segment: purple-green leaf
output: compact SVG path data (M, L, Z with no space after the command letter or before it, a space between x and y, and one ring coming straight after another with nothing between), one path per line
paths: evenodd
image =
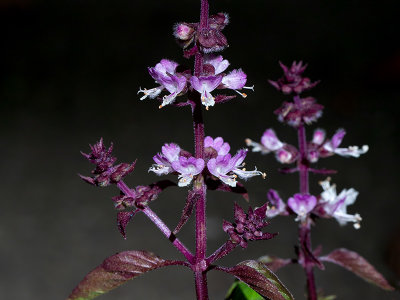
M333 250L330 254L320 257L320 260L329 262L334 263L352 272L365 280L370 283L374 284L383 289L392 291L394 289L378 271L364 258L357 253L343 248Z
M292 260L290 259L283 259L275 256L271 256L267 255L259 258L258 261L265 264L271 271L275 272L281 268L287 266L287 265L292 263Z
M234 276L245 283L255 291L264 297L273 300L293 300L294 298L284 285L280 281L277 276L262 263L252 260L242 262L235 266L231 268L220 267L216 267L216 269L221 270L230 274Z
M89 300L108 292L113 289L118 287L129 280L149 271L162 267L172 265L186 265L184 261L165 260L157 256L150 252L144 251L125 251L109 257L99 266L86 275L84 279L76 286L70 295L66 300Z

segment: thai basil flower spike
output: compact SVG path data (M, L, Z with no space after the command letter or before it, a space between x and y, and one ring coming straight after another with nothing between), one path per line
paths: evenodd
M344 190L338 195L336 191L336 186L330 184L329 179L320 183L324 191L317 198L309 193L309 172L320 174L334 174L337 170L316 169L311 167L311 163L316 163L319 159L331 156L335 154L346 157L358 157L368 151L368 146L339 148L346 133L344 129L339 129L330 139L326 138L325 130L319 128L315 130L311 141L307 141L306 126L315 122L322 116L323 106L312 97L303 97L302 94L315 86L319 82L312 82L309 78L302 76L307 66L300 62L293 62L290 68L280 63L285 76L275 81L269 81L273 86L284 94L293 96L293 100L289 102L285 101L275 112L279 121L292 127L297 131L298 147L287 144L281 141L273 129L266 129L259 143L246 139L247 145L252 148L252 152L259 152L263 154L274 153L276 158L280 163L287 164L296 163L296 166L290 169L283 169L284 173L290 173L299 172L300 191L288 199L286 205L276 190L270 190L267 195L270 205L266 212L267 217L271 218L281 215L286 216L294 214L299 225L299 244L296 251L297 257L293 259L283 259L276 257L265 256L259 261L263 262L275 271L284 266L291 263L299 263L306 273L308 294L308 300L314 300L318 298L313 269L316 266L324 270L323 261L335 263L355 273L364 279L375 284L384 289L391 290L393 289L378 271L357 253L344 249L338 249L325 256L320 256L320 249L313 249L311 241L311 226L316 224L317 218L335 218L341 226L351 221L356 229L360 228L361 215L347 213L347 207L355 202L358 192L353 189Z
M153 67L148 67L148 72L155 82L155 87L148 89L139 88L140 100L156 98L161 102L159 108L169 105L177 107L190 106L192 115L194 132L194 149L193 154L181 148L178 144L168 143L163 145L160 152L153 156L154 164L150 166L148 171L159 175L177 176L177 183L169 180L161 180L148 185L139 185L134 188L129 188L122 179L134 170L135 163L115 165L116 159L111 155L112 147L106 149L102 140L91 148L92 152L84 156L97 166L90 177L80 176L87 182L96 186L107 186L115 183L120 193L111 199L117 212L117 225L122 236L126 239L126 227L137 213L144 213L152 221L183 256L183 260L170 260L161 258L148 251L125 251L109 257L82 280L69 296L68 300L91 299L107 292L144 273L164 266L177 265L188 267L193 273L197 300L208 300L207 273L212 270L219 270L230 274L240 280L234 291L248 286L252 287L263 297L274 300L293 299L291 294L265 265L253 260L242 262L232 267L224 267L216 265L216 261L226 255L239 245L245 248L249 241L271 239L275 234L265 233L261 230L269 223L265 221L267 204L255 209L250 207L247 214L235 203L235 223L223 222L222 230L226 231L230 237L212 254L207 256L207 241L206 210L207 190L215 190L238 193L248 200L247 191L237 178L247 179L256 176L265 174L257 170L245 170L244 165L247 149L241 149L234 155L230 155L230 145L220 137L214 138L205 135L203 111L218 103L224 103L237 96L217 95L216 91L226 89L234 91L244 97L248 96L241 89L254 89L246 85L247 76L240 68L227 71L230 62L214 52L222 51L228 45L227 38L221 33L229 21L227 13L218 13L209 17L208 0L201 0L200 23L181 22L174 26L174 35L183 47L185 59L194 56L194 65L193 72L180 66L173 60L163 59ZM170 229L149 206L169 186L177 186L188 189L186 201L179 221L174 230ZM176 236L191 216L195 211L195 248L192 253Z

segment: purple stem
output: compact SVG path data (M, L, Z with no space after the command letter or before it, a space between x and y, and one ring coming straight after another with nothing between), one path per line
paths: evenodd
M206 257L207 242L206 223L206 187L203 176L199 175L195 182L193 189L200 195L196 203L196 244L195 263L192 267L195 274L195 281L197 300L208 300L208 292L206 272L208 265L205 259ZM192 112L194 131L195 154L196 158L200 158L204 159L204 123L202 113L202 106L200 97L197 97L192 105ZM207 0L201 0L200 25L198 29L200 31L208 27L208 14L209 6ZM195 57L194 76L201 76L203 65L203 57L201 53L197 51Z
M298 167L300 175L300 193L304 194L308 194L309 192L308 170L307 155L307 149L306 136L304 124L300 124L298 128L298 138L300 155L300 159L298 163Z
M175 237L175 236L168 227L157 215L157 214L148 207L147 207L140 211L142 211L160 230L171 242L177 249L179 251L185 256L189 263L194 264L195 259L193 255L180 240ZM135 196L131 189L125 184L123 180L120 180L117 185L120 190L126 195L134 198Z
M304 123L301 123L298 128L298 138L300 157L298 164L299 173L300 181L300 193L305 194L309 194L309 163L307 157L307 146L306 133ZM306 252L302 254L305 260L303 266L305 270L307 279L307 283L308 297L309 300L317 300L317 295L314 275L313 270L313 262L310 262L307 258L308 256ZM300 251L305 248L301 245L303 245L312 252L310 223L308 218L305 223L301 223L299 229L299 237L301 246ZM294 102L299 102L301 97L297 95L294 98Z

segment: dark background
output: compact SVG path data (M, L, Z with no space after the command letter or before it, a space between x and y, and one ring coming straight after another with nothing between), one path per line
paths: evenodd
M79 154L100 137L115 143L115 153L121 162L138 159L137 169L126 181L132 186L151 183L159 178L147 172L153 156L165 142L176 142L188 150L192 149L192 127L190 109L167 107L159 111L156 100L139 101L136 93L139 87L155 87L146 66L154 66L162 57L188 64L172 36L172 25L179 21L197 22L200 1L70 1L4 1L0 2L1 45L0 50L0 170L1 174L0 241L0 299L64 299L84 275L108 256L127 249L148 249L165 258L181 258L174 249L145 217L139 214L128 227L128 240L123 240L117 230L111 197L118 193L115 187L100 189L84 184L76 173L88 174L92 166ZM243 146L246 136L257 140L267 127L274 127L283 141L296 143L296 134L292 129L279 124L272 112L286 99L267 83L267 79L275 79L281 76L278 60L289 64L295 59L310 63L305 75L323 81L311 92L326 109L318 125L332 135L340 126L348 130L343 145L370 145L370 152L358 159L335 157L320 161L317 166L336 168L341 172L333 177L339 189L353 187L361 193L355 205L348 208L351 213L359 212L363 218L361 230L355 231L351 225L340 227L335 220L321 220L313 232L314 245L323 244L325 254L340 246L357 251L365 257L395 285L400 275L400 230L398 189L399 175L399 130L398 113L400 65L398 10L394 1L314 1L217 0L210 3L211 13L222 11L230 13L231 23L224 31L231 45L223 54L231 63L231 69L241 67L248 73L248 85L255 84L255 92L246 99L238 98L228 104L213 107L205 114L206 134L222 137L231 143L233 151ZM195 299L191 271L172 267L151 272L106 295L101 299ZM317 283L328 294L337 294L339 299L400 299L399 294L384 292L336 266L328 265L325 272L316 271ZM296 224L292 218L275 218L268 231L281 233L275 240L253 243L244 251L237 249L220 263L229 266L246 259L254 259L268 253L291 258L296 240ZM276 188L285 200L298 190L296 175L281 175L276 171L279 166L271 155L249 154L246 162L268 172L268 180L255 178L247 183L252 205L262 205L268 188ZM208 199L209 252L218 247L227 238L221 227L222 219L232 220L232 209L234 200L246 207L246 203L237 195L210 192ZM186 189L170 188L150 206L172 227L176 225L184 203ZM298 266L289 266L278 274L298 299L303 299L305 277ZM232 280L229 276L216 272L209 272L210 299L222 299ZM183 229L180 238L193 250L193 222ZM321 192L317 182L324 177L311 176L311 189L316 194Z

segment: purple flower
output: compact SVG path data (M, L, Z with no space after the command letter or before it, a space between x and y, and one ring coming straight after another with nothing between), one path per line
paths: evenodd
M302 123L309 124L317 120L322 114L323 106L317 103L315 99L311 97L304 98L298 98L293 102L284 102L281 107L274 111L275 114L278 115L278 120L286 123L293 127L297 127Z
M214 139L212 137L208 136L204 138L204 148L206 148L210 147L215 150L217 155L223 155L221 156L228 154L230 150L230 146L226 141L225 143L222 137L218 137Z
M284 76L276 81L269 80L270 84L285 94L290 94L293 92L299 94L306 90L313 88L318 82L311 83L311 80L308 78L302 77L302 74L307 67L307 65L303 65L302 60L297 64L295 60L290 68L289 68L280 62L279 63L284 72Z
M317 200L315 196L307 194L303 194L297 193L299 194L296 194L288 200L288 206L298 215L296 219L296 221L301 220L299 221L303 222L307 219L307 214L313 210L317 203Z
M213 72L209 72L213 75L217 75L223 72L228 68L229 64L230 64L228 60L224 59L223 58L221 55L217 56L218 55L206 55L204 59L203 69L205 65L209 65L213 67Z
M358 157L362 154L366 153L369 149L368 145L364 145L360 148L357 146L350 146L347 148L338 148L342 141L346 133L344 129L339 129L333 136L331 140L324 143L322 147L324 152L325 151L328 153L322 153L328 156L330 155L337 154L341 156L348 157Z
M170 144L165 144L162 148L162 153L159 153L153 157L153 161L154 160L156 164L154 164L149 168L149 172L151 171L157 174L158 175L165 175L170 173L174 171L172 167L173 162L178 160L179 159L179 155L181 151L180 147L177 145L172 143Z
M266 212L266 216L270 218L272 218L278 215L287 215L288 213L286 209L286 205L282 200L276 190L270 189L267 194L267 197L271 206L269 206L267 211Z
M223 182L228 185L234 187L236 186L236 179L238 175L241 179L246 179L254 176L261 175L265 177L266 175L256 169L252 171L246 171L246 169L241 167L244 166L243 162L248 150L242 149L237 152L237 154L233 158L230 154L220 155L215 158L210 159L207 164L208 169L210 173L218 178Z
M246 98L247 94L239 92L238 90L242 89L242 88L254 90L254 86L249 87L245 86L247 79L247 75L240 69L237 70L235 69L228 74L224 76L222 80L222 84L224 88L232 89L244 98Z
M281 142L276 135L273 129L267 129L261 138L261 144L255 142L250 139L246 139L246 145L252 147L252 152L261 152L262 154L266 154L272 152L274 152L277 160L282 163L286 164L293 163L297 159L298 155L298 151L294 146Z
M162 59L155 67L148 69L150 74L155 81L161 85L150 90L144 89L139 89L138 93L142 92L144 95L139 100L143 100L148 97L152 99L156 97L160 94L163 89L166 89L170 94L163 97L163 101L160 108L166 105L174 102L176 97L183 91L186 86L186 77L180 74L176 73L177 63L166 59Z
M190 184L194 176L197 175L202 172L203 169L205 164L203 159L199 158L197 159L193 157L186 158L181 156L178 160L172 162L172 168L179 173L178 179L179 178L178 186L182 187Z
M114 166L115 161L116 163L116 158L111 155L113 148L113 143L107 150L103 143L102 137L99 142L94 145L89 145L92 151L88 154L81 152L83 156L89 160L89 161L97 166L91 173L95 176L93 177L88 177L79 175L82 179L89 183L93 185L100 186L107 186L111 183L117 183L124 177L133 171L135 166L135 162L132 164L122 163Z
M276 151L282 148L284 144L280 141L276 135L275 131L272 129L267 129L263 134L261 138L261 144L254 142L250 139L246 139L247 146L249 146L253 147L252 151L255 152L260 152L263 154L265 154Z
M321 213L318 214L323 217L333 217L338 221L340 225L344 225L348 222L353 222L355 230L360 228L360 223L362 219L360 215L358 214L351 215L347 213L347 206L353 204L358 196L358 192L352 188L346 190L345 188L338 196L336 190L336 184L330 185L330 178L320 183L324 191L321 194L321 198L319 202L319 205L322 210L323 211L317 210Z
M229 234L232 241L236 244L240 244L241 247L246 248L249 241L258 240L264 240L273 238L276 234L267 233L263 233L262 229L270 224L264 220L267 208L267 204L265 204L261 207L254 210L250 207L249 207L247 215L244 211L240 206L235 203L234 208L235 223L231 223L224 220L223 223L223 230Z
M216 76L205 76L207 77L199 76L201 77L192 76L190 80L191 86L197 91L201 94L201 100L202 104L206 106L207 110L209 106L214 106L215 102L214 99L215 99L211 94L211 92L217 88L220 84L223 78L220 74Z
M190 184L194 176L198 175L204 168L205 163L203 159L197 159L191 156L186 152L182 150L178 145L172 143L170 144L165 144L162 148L162 153L159 153L152 158L157 163L148 169L158 175L164 175L175 172L179 173L178 177L179 179L178 186L182 187Z

